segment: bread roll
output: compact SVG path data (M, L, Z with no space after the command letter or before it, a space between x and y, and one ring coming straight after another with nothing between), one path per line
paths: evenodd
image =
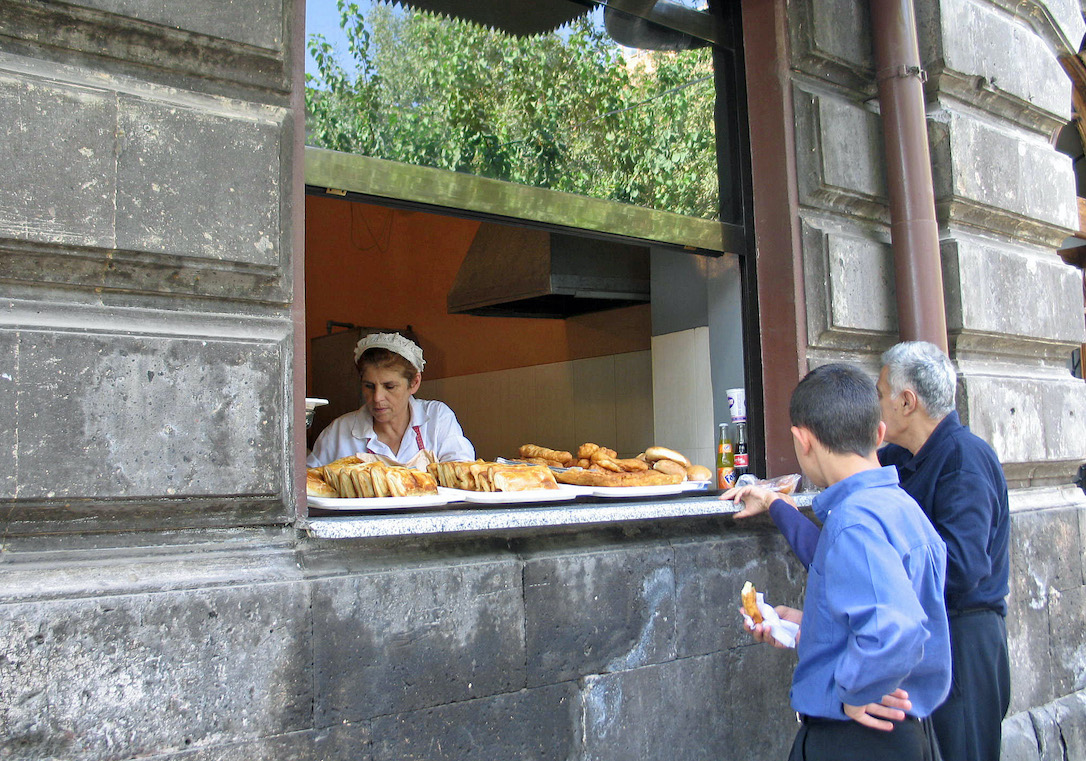
M686 470L687 479L691 481L707 481L712 480L712 472L707 468L700 465L691 465Z
M687 457L677 451L664 447L658 446L648 447L645 453L646 460L654 463L660 460L670 460L681 464L684 469L692 464Z
M653 464L653 469L660 472L678 476L685 480L687 475L685 466L678 462L671 459L658 459Z

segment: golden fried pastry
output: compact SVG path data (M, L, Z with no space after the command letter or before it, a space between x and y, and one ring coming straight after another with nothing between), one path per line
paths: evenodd
M336 489L329 484L324 478L321 469L317 468L308 468L307 472L306 487L307 495L310 496L334 498L338 497L338 493Z
M550 468L542 465L526 464L503 464L478 460L473 462L457 461L451 462L433 463L428 466L429 472L441 486L483 492L503 492L558 488L554 475Z
M554 474L557 482L575 485L607 487L623 486L634 487L668 485L681 483L684 477L664 473L654 470L630 471L618 472L601 470L599 471L574 469Z
M565 466L574 459L572 454L567 451L555 450L532 444L521 445L518 451L519 458L523 459L538 458L557 462L561 466Z

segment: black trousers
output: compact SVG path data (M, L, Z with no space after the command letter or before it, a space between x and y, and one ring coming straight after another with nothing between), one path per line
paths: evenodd
M895 729L890 732L868 728L853 721L839 721L824 719L805 719L794 741L788 761L938 761L933 739L919 720L910 718L896 725Z
M1001 747L1001 723L1008 710L1010 698L1010 670L1005 620L999 613L989 610L978 610L950 616L953 680L949 697L931 716L943 758L947 761L999 761Z

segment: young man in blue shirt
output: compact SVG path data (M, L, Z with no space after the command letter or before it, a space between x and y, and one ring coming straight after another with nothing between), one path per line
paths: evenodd
M804 611L779 606L780 617L801 624L790 700L802 721L789 761L918 761L931 759L931 746L919 720L928 716L943 701L950 687L950 639L943 594L947 548L914 500L899 486L896 468L880 466L876 454L885 432L875 385L858 367L835 363L811 370L793 392L790 408L794 445L802 470L815 484L827 488L814 499L814 510L823 523L810 563ZM759 624L752 630L759 641L773 641Z
M951 627L954 676L951 693L931 718L944 761L998 761L1001 749L1001 724L1010 704L1010 670L1005 618L1009 579L1009 506L1007 486L998 459L990 446L963 426L954 408L957 375L949 359L938 347L926 342L901 342L884 353L877 387L889 444L878 453L881 464L897 466L902 487L917 500L949 548L945 597ZM730 495L744 500L744 510L735 517L745 517L768 510L804 566L810 563L819 530L787 502L764 490L749 491Z

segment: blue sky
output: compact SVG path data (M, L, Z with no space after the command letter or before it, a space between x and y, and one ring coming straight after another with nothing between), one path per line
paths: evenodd
M315 32L322 34L339 54L339 58L342 62L346 54L347 46L346 38L340 26L339 13L336 0L307 0L306 7L306 37ZM307 73L316 74L315 66L307 50L305 69ZM355 0L364 14L370 4L369 2Z

